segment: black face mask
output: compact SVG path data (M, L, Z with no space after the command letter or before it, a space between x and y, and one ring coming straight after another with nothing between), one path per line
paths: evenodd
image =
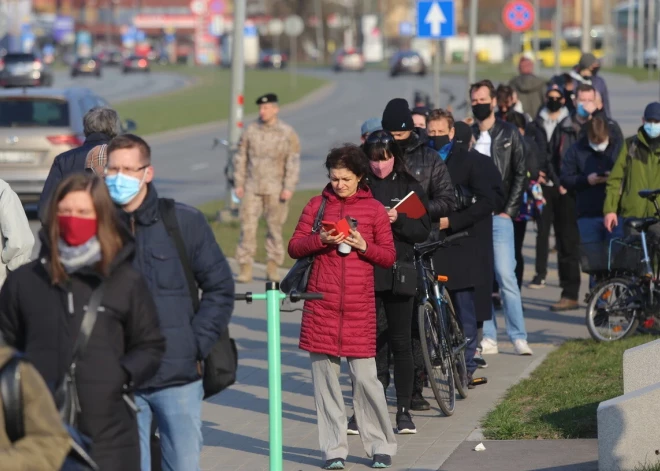
M562 107L561 99L559 98L548 98L546 105L547 109L551 112L555 112L560 110Z
M590 71L592 71L592 75L597 75L600 69L600 67L595 67Z
M488 118L492 114L491 104L487 103L483 103L481 104L477 104L472 106L472 112L475 119L479 121L482 121Z
M449 136L448 135L445 135L441 136L430 136L429 139L431 141L433 149L440 151L438 150L440 150L446 145L450 142Z
M405 151L407 149L415 142L415 138L413 137L413 133L411 133L408 138L400 140L396 140L397 144L401 147L401 149Z

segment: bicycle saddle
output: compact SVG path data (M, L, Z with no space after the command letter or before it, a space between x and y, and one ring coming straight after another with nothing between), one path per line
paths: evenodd
M656 218L652 217L645 218L633 218L625 220L625 226L629 227L637 231L642 231L646 232L650 226L660 221Z
M650 199L655 199L659 194L660 196L660 189L653 190L649 190L648 189L644 190L640 190L638 193L639 196L643 198Z

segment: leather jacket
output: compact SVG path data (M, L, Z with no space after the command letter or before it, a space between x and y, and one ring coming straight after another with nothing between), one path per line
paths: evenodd
M502 176L502 182L505 198L504 206L496 209L496 213L507 213L512 219L518 216L523 193L527 185L527 172L522 137L516 127L510 123L497 119L489 131L491 139L491 157ZM477 122L472 127L475 139L479 138L480 132Z
M413 131L411 135L412 142L404 152L408 172L420 183L428 198L428 209L432 224L438 222L443 217L448 217L455 208L454 188L446 165L436 151L428 147L428 138L425 134L419 135Z

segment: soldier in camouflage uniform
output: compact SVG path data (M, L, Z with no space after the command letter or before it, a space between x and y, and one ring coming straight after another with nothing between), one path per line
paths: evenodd
M278 268L283 264L285 252L282 237L282 226L287 217L289 200L292 196L299 178L300 158L300 148L299 139L293 128L278 119L279 108L276 94L267 94L258 98L256 102L259 106L259 120L249 125L243 134L234 161L235 193L241 200L240 216L242 235L235 254L240 267L240 273L237 279L238 283L249 283L252 279L252 266L257 247L256 235L259 219L263 213L267 223L268 229L265 245L267 256L267 277L269 281L279 281Z

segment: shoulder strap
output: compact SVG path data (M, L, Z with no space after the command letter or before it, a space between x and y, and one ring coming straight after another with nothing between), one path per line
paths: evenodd
M160 214L169 236L170 236L175 244L180 260L184 270L193 306L195 313L199 310L200 301L199 300L199 292L192 268L185 246L176 215L175 202L173 199L163 198L159 198L159 208Z
M102 281L93 292L88 302L86 310L81 323L80 331L74 346L71 364L73 367L83 355L97 319L98 309L100 306L105 288L105 282Z
M24 436L23 405L22 401L21 376L19 368L22 356L16 352L5 365L0 370L0 397L2 401L3 411L5 422L5 429L10 442L14 443Z
M320 229L321 226L327 199L325 196L323 196L322 201L319 207L313 226L312 230L312 234L318 233Z

